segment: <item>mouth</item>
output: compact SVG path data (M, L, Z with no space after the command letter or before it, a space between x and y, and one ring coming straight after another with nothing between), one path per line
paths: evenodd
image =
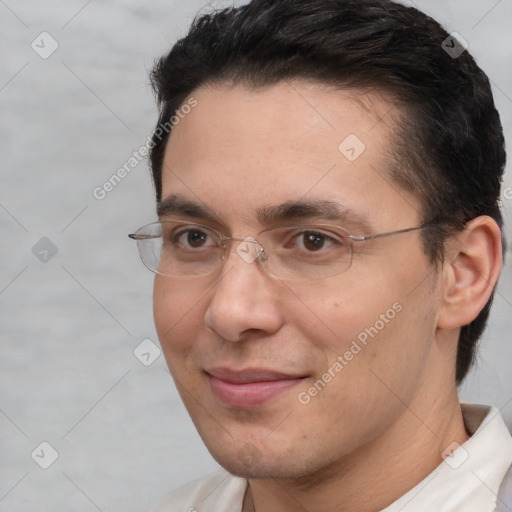
M235 370L227 368L216 367L206 370L212 392L223 405L234 408L244 408L260 406L302 382L307 376L293 375L266 369L248 369Z

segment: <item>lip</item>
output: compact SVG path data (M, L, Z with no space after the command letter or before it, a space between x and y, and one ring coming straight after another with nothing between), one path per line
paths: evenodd
M255 368L237 370L216 367L206 370L212 392L224 405L235 408L256 407L262 405L303 381L305 376L292 375L272 370Z

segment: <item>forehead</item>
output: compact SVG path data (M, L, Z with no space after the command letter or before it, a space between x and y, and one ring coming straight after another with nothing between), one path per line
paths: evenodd
M393 119L398 115L397 107L383 95L337 90L308 82L292 81L256 89L241 85L218 85L199 88L192 95L198 105L174 127L166 148L162 175L163 187L162 199L175 194L203 204L223 215L249 221L252 213L263 207L303 199L336 201L345 208L359 211L369 217L385 210L416 209L416 201L388 178L390 148L395 132Z

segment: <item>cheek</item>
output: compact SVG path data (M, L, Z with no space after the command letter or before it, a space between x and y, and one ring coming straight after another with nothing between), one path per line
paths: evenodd
M338 357L346 354L351 366L355 360L367 366L377 359L392 369L402 364L402 356L416 358L426 347L435 327L435 318L431 286L431 279L424 279L429 270L419 264L386 272L358 272L354 275L344 274L337 279L319 283L314 287L303 288L299 285L293 285L294 305L293 321L299 332L314 345L314 350L322 353L322 364L332 365Z
M162 346L164 345L166 337L165 333L170 331L174 323L176 323L176 319L179 314L175 306L180 307L180 305L175 299L175 294L165 281L165 279L157 275L155 277L153 293L153 312L156 329Z
M316 286L303 289L297 285L293 285L293 307L290 303L289 313L293 315L293 322L297 327L299 331L305 334L307 339L314 341L317 346L330 353L335 352L339 354L348 348L352 340L359 338L364 341L365 329L373 327L376 323L379 331L385 330L382 324L385 320L387 325L392 322L397 313L393 306L396 301L397 294L388 287L386 293L375 290L375 283L367 287L362 279L344 279L340 279L323 282L319 282ZM384 321L380 318L384 314Z
M198 330L202 324L202 319L204 315L200 310L204 306L202 298L205 292L197 294L193 285L172 281L167 278L157 275L155 279L153 297L153 311L155 325L161 345L168 363L169 367L173 366L174 358L181 357L190 351Z

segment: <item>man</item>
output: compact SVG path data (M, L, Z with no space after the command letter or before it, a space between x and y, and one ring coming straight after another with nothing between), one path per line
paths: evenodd
M150 153L160 221L134 233L144 263L155 272L154 319L166 360L188 412L211 454L227 471L198 480L173 493L156 511L258 512L491 511L506 505L499 489L512 462L512 440L497 409L459 403L457 389L473 362L476 343L484 328L502 262L501 219L498 202L505 157L503 134L487 78L459 41L420 11L386 0L254 0L247 5L203 16L195 21L188 35L160 60L151 75L161 110Z

